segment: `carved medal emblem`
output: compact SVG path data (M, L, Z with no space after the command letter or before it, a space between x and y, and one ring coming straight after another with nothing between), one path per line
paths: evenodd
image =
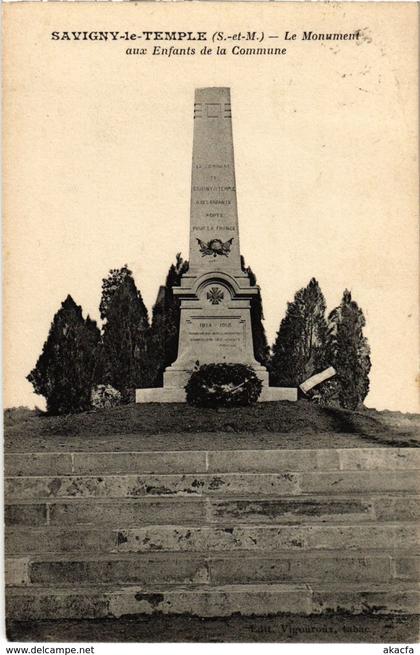
M197 238L202 256L211 256L216 257L219 255L224 256L228 256L230 252L233 239L232 238L225 242L223 242L219 239L213 239L206 243L201 240Z
M207 293L207 298L211 304L216 305L220 303L223 299L224 298L224 294L222 290L216 287L211 287L209 291Z

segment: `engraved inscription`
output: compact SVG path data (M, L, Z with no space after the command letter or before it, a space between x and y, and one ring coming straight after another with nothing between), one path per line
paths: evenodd
M204 162L194 163L194 182L192 186L192 205L202 217L208 219L208 231L223 230L236 231L234 224L226 225L226 222L231 223L225 219L233 212L235 216L236 206L236 187L231 174L232 168L230 163ZM194 226L193 229L197 227L203 228L200 226ZM227 176L226 180L223 178Z
M188 334L190 342L199 343L201 348L206 348L213 353L213 357L216 358L220 348L221 355L220 359L224 359L224 353L234 352L238 352L242 353L245 346L245 322L238 318L206 318L205 320L201 319L195 319L188 323Z

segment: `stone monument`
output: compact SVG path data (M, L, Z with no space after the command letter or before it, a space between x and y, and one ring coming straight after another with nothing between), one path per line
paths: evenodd
M172 289L181 302L178 358L164 373L164 387L159 389L139 389L136 393L136 402L177 402L185 400L184 388L196 363L240 363L252 366L263 383L263 390L259 400L297 400L297 390L293 388L270 388L268 384L268 372L254 357L250 310L250 300L260 292L258 286L251 286L248 276L241 267L231 114L230 89L214 87L195 90L190 222L189 270L183 275L180 286Z

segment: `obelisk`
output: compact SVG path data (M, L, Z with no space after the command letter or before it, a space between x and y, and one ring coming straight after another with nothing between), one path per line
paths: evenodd
M195 90L194 123L190 217L190 275L200 275L207 271L223 270L241 276L238 221L231 113L230 88L207 88Z
M136 402L175 402L185 400L185 386L196 364L217 363L240 363L252 366L263 383L263 391L259 400L297 399L296 389L270 389L268 385L268 372L255 358L254 354L249 301L260 292L258 286L251 286L248 275L241 269L230 94L230 88L213 87L195 90L190 219L189 270L182 277L180 286L172 289L181 301L178 353L176 361L164 371L164 388L136 390Z

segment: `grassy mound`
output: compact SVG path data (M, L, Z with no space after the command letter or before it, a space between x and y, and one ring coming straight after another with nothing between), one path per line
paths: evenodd
M40 416L33 412L22 412L22 408L5 410L5 435L15 440L21 434L26 438L56 435L61 437L70 436L135 435L206 433L277 433L306 435L331 433L340 434L354 434L394 445L409 446L419 445L420 416L403 414L396 412L378 412L374 410L366 410L359 412L318 406L308 401L301 400L295 403L283 402L262 403L249 407L206 409L191 407L185 404L139 404L58 417Z

